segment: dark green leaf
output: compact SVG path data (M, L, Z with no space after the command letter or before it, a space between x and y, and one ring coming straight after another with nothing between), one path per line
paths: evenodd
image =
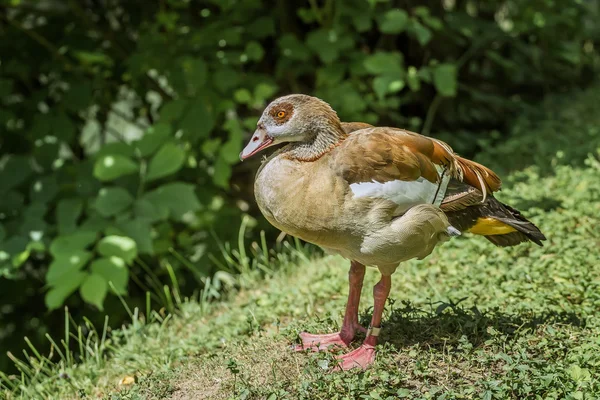
M186 136L190 138L194 142L199 139L207 137L213 128L215 123L214 118L206 103L203 99L197 98L196 100L190 103L182 120L180 126Z
M295 36L289 33L287 33L279 38L278 44L284 57L286 57L292 60L307 61L310 57L310 52L306 46Z
M264 56L264 50L260 43L255 41L251 41L247 43L245 48L245 52L248 57L248 59L255 61L261 61Z
M167 207L163 207L157 206L150 201L145 198L142 198L135 201L134 206L134 213L136 217L141 218L150 222L154 222L162 220L166 220L169 216L169 210Z
M118 223L117 226L122 233L134 240L140 253L149 254L153 254L152 235L152 227L150 220L138 219L128 220Z
M61 235L54 239L50 247L50 253L56 258L69 256L71 254L77 251L85 249L96 241L97 235L95 232L89 231L80 231L67 235Z
M394 9L386 12L379 22L379 28L382 33L393 34L398 34L402 32L406 29L409 19L408 14L403 10L398 9Z
M424 46L431 40L433 35L429 29L417 21L413 19L410 29L414 34L421 45Z
M200 58L185 58L182 63L182 67L184 74L186 82L187 91L190 96L195 96L205 85L208 72L206 63Z
M221 92L225 92L238 86L241 80L241 76L237 72L236 70L224 66L220 66L212 75L212 82Z
M9 79L5 79L4 78L0 79L0 98L6 97L7 96L12 92L13 88L13 81Z
M118 187L102 188L95 200L94 205L95 209L103 216L108 217L115 215L127 209L132 204L134 199L125 189Z
M53 200L57 194L59 190L57 179L57 175L51 174L53 175L48 175L35 180L33 182L30 189L30 201L32 202L47 203Z
M80 198L70 198L66 199L63 199L58 202L56 209L56 218L58 229L60 234L68 234L74 232L77 226L77 221L83 210L83 200Z
M71 120L66 113L62 112L57 114L52 120L51 132L55 136L61 141L65 142L69 142L75 136L76 130L75 126Z
M369 56L364 59L364 66L369 73L376 75L384 74L388 75L397 74L399 78L404 73L403 66L403 59L401 54L397 52L377 52L374 54Z
M196 195L194 185L180 182L174 182L162 186L146 194L143 198L151 203L156 207L160 209L165 209L169 210L169 215L174 219L181 220L186 213L191 213L200 209L200 204Z
M120 177L134 173L139 172L139 167L135 162L128 158L118 154L104 155L97 159L94 168L94 176L102 181L111 181Z
M170 142L162 146L161 148L150 161L148 169L147 180L150 181L170 175L178 171L184 164L186 156L185 151L175 144Z
M79 82L71 84L69 89L63 96L63 104L71 110L75 112L88 107L92 99L92 95L93 95L90 82Z
M457 94L457 70L456 65L452 64L440 64L433 68L433 79L434 85L439 93L443 96L452 97Z
M25 156L11 156L4 164L0 164L0 194L3 194L22 183L30 177L33 171L29 161Z
M339 38L335 32L322 29L320 30L312 31L307 36L306 41L306 45L317 54L323 63L327 64L332 62L338 58L341 50L338 42Z
M253 20L248 26L247 29L250 34L255 37L261 39L275 34L275 24L273 19L269 16L263 16Z
M108 155L112 156L117 155L122 156L126 158L130 158L134 156L135 152L133 147L127 143L121 142L113 142L104 144L96 154L96 159L98 159Z
M139 155L143 157L147 157L153 154L159 147L163 145L168 138L172 136L172 128L170 123L163 122L159 122L149 129L140 140L134 142L135 148L139 151Z
M182 116L187 105L187 101L182 99L178 99L169 102L162 106L160 110L160 114L161 122L167 122L174 121L178 120Z
M229 180L231 176L232 172L231 166L223 157L219 157L216 162L214 168L213 178L213 182L218 186L225 188L229 188Z

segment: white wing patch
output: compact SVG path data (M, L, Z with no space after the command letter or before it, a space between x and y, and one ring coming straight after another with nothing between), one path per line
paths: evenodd
M440 175L440 182L433 183L422 177L414 181L409 181L395 180L382 183L373 181L369 182L354 183L349 186L355 197L367 197L387 199L397 204L406 210L418 204L433 204L439 206L443 200L450 178L450 174L442 168L437 168Z

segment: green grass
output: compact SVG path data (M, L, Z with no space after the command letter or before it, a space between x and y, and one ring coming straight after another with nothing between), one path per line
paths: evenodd
M175 292L176 313L170 316L152 312L149 323L132 310L132 325L108 334L81 331L81 338L71 325L72 341L81 345L86 359L76 364L70 355L55 364L27 349L33 360L21 366L22 376L0 378L7 388L0 395L10 399L48 398L171 399L471 399L596 399L600 389L600 175L597 147L590 145L585 164L574 158L576 166L561 165L566 160L548 155L536 161L542 166L528 167L509 176L499 198L525 212L549 237L543 248L528 244L508 249L496 248L481 237L466 235L442 245L427 260L404 263L393 277L391 297L384 315L382 339L375 365L366 371L329 373L334 361L329 353L295 353L289 349L300 331L333 332L339 328L347 293L347 261L337 257L307 259L302 250L288 249L275 271L264 263L261 276L247 262L237 282L242 288L219 302L208 302L206 296L193 300L179 300ZM367 273L361 307L363 324L368 324L372 299L371 288L379 276L373 271ZM580 121L578 134L595 136L596 126L591 115L588 126ZM577 99L587 102L596 95L589 90L573 100L571 108L579 108ZM544 141L552 141L552 132L532 131ZM118 381L127 376L136 377L135 385L119 385ZM510 153L489 162L510 163ZM503 148L517 147L518 136ZM571 110L572 118L587 118ZM54 352L64 349L59 342ZM532 143L527 136L522 143Z

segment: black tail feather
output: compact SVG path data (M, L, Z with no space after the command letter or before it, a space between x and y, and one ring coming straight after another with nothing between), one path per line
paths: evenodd
M498 246L504 247L516 245L523 242L531 241L541 246L546 237L533 223L528 220L517 210L507 205L502 203L492 196L488 196L482 204L483 196L479 190L458 182L453 182L454 186L450 187L441 206L452 225L461 231L467 231L477 224L479 218L491 218L501 222L517 230L509 233L493 235L485 235L486 239Z

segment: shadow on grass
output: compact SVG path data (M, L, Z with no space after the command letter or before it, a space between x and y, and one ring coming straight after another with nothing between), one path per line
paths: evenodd
M410 302L395 303L392 298L387 308L388 313L384 319L381 339L398 349L416 344L437 348L464 343L463 337L474 347L481 345L493 335L499 334L505 336L505 340L509 340L544 325L551 324L559 324L585 327L585 321L573 313L563 312L508 314L503 312L499 309L494 309L482 312L475 307L465 308L459 304L462 300L455 303L435 303L430 305L429 310L414 307ZM361 315L362 326L368 326L371 316L371 309ZM357 338L358 344L363 339Z

